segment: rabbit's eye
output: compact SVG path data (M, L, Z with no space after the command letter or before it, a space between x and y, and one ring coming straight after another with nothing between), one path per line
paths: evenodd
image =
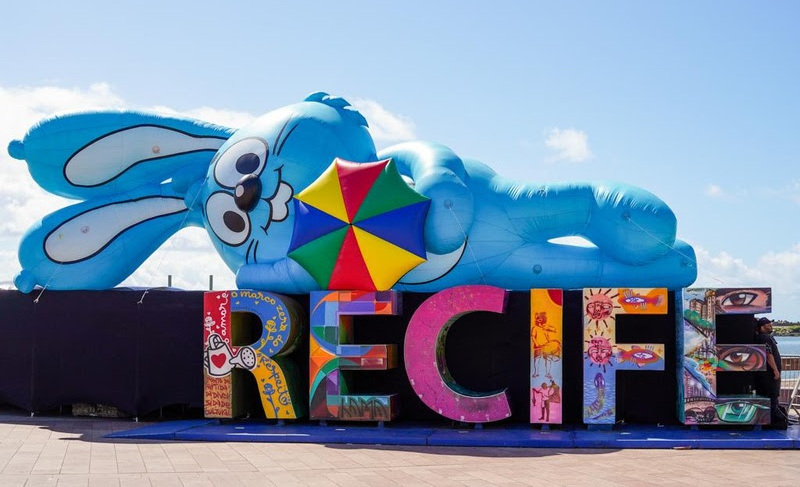
M268 146L266 142L257 138L248 138L235 143L216 158L214 169L214 176L216 181L221 187L234 188L242 177L251 174L258 176L263 170L266 164L268 156Z
M229 245L234 246L238 246L244 243L248 238L250 234L250 220L246 213L238 208L232 196L224 192L216 192L209 197L206 203L206 213L208 222L212 231L220 240Z

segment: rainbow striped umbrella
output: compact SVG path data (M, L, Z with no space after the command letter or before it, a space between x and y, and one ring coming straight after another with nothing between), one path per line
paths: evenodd
M370 163L354 163L337 158L319 178L294 198L295 219L293 236L288 255L304 267L322 288L332 290L388 290L405 274L425 260L423 231L430 200L416 192L405 183L391 159Z

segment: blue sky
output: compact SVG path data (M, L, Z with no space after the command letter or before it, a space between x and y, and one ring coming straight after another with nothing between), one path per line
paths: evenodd
M678 217L678 236L694 245L699 258L699 287L772 286L774 294L773 318L800 320L800 233L794 224L800 204L800 179L796 170L800 148L800 28L800 5L795 2L446 2L161 2L14 2L3 7L4 26L0 33L0 146L19 136L40 117L61 110L114 106L169 110L234 125L320 90L346 97L367 115L379 146L413 138L443 142L464 157L480 159L505 176L533 181L614 180L642 186L667 201ZM0 206L7 217L0 225L0 282L8 283L19 268L14 252L23 229L63 202L36 189L21 163L3 153L0 157ZM202 287L213 273L218 286L234 282L199 231L182 231L126 283L159 286L173 273L175 286Z

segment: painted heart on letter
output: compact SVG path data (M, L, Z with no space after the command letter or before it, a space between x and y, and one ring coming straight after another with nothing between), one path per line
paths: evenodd
M210 359L214 366L218 368L222 368L223 364L224 366L227 361L227 358L225 354L219 353L221 354L211 355Z

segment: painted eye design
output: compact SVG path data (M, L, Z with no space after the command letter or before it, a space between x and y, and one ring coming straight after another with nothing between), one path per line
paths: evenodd
M744 401L732 401L715 405L719 417L722 421L732 423L750 423L754 418L759 409L770 409L766 407Z
M251 230L250 225L250 220L247 213L238 208L233 197L229 194L224 192L216 192L209 197L206 203L206 212L208 224L213 232L220 240L229 245L234 246L242 245L248 239Z
M718 359L720 367L726 370L731 370L752 371L761 369L766 362L765 356L756 348L745 346L736 346L734 347L726 348L719 351Z
M763 288L751 288L747 289L717 289L716 304L719 309L718 312L729 313L744 313L767 312L771 309L771 293L769 289Z
M725 297L721 304L724 306L746 306L751 304L755 300L757 296L755 293L747 292L736 292L738 293L733 293Z
M264 140L256 138L248 138L235 143L217 157L214 167L214 178L221 187L234 188L243 177L252 174L258 176L263 170L266 165L268 157L268 144Z

